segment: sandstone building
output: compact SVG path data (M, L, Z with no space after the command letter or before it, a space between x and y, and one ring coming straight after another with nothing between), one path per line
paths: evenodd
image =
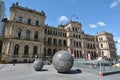
M3 46L2 51L2 59L4 59L9 62L15 60L18 62L24 62L33 61L35 58L35 56L41 58L41 57L45 57L46 60L51 60L52 56L54 55L56 51L64 49L64 50L68 50L70 53L74 53L76 59L77 58L87 58L88 54L90 54L91 59L95 59L100 56L105 58L112 59L116 59L116 51L115 44L113 39L113 35L111 33L105 32L98 33L94 36L89 34L84 33L84 32L82 29L82 24L76 21L71 21L69 22L65 25L59 25L58 28L56 28L52 26L46 25L45 22L46 17L44 11L39 12L35 10L30 9L26 7L20 7L18 3L14 4L14 2L10 9L11 14L10 18L7 22L5 33Z

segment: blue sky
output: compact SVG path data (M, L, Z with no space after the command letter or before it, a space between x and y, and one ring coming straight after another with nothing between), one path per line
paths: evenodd
M89 34L94 35L98 32L106 31L112 33L115 41L118 41L117 46L118 52L120 52L120 36L119 32L120 28L120 0L5 0L6 10L6 15L9 19L10 14L10 10L9 9L13 2L19 2L19 6L20 5L24 7L28 6L26 7L33 9L34 9L38 11L44 10L44 11L46 14L46 24L57 27L60 23L64 24L72 19L82 23L84 32ZM75 15L75 17L70 17L73 15ZM78 17L78 19L74 18L77 17Z

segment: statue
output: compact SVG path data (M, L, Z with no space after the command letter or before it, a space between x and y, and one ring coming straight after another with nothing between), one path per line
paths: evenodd
M54 56L53 57L52 61L53 65L58 72L61 73L65 73L69 72L73 65L74 61L74 60L72 56L69 52L64 50L59 50L61 51L56 52Z
M33 61L33 67L35 70L36 71L41 71L43 67L44 64L42 60L38 59L35 59L34 63Z

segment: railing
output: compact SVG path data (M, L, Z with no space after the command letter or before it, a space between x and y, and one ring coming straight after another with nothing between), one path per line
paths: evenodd
M88 70L92 72L98 72L96 73L101 72L105 72L116 71L116 70L120 71L120 68L114 67L113 68L113 64L112 61L108 61L104 60L103 61L91 60L79 59L75 59L74 62L74 67L79 67L83 69Z

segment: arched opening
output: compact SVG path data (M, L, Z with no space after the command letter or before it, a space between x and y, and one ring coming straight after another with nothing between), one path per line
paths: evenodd
M36 31L34 37L35 40L38 40L38 31Z
M46 48L44 48L44 56L47 56Z
M48 38L48 45L52 45L52 39L50 38Z
M79 58L79 52L77 51L76 50L77 54L77 58Z
M14 47L14 55L18 55L19 51L19 45L17 43Z
M30 30L27 30L26 33L26 39L30 39Z
M33 49L33 55L37 55L37 46L34 46Z
M52 52L50 48L49 47L47 55L50 56L51 56Z
M64 46L66 46L66 40L64 40L63 43Z
M53 49L53 57L54 55L57 51L57 49Z
M24 55L28 55L28 51L29 49L28 45L25 45L24 50Z
M60 38L58 43L61 47L62 45L62 40Z
M53 39L53 43L56 47L57 45L57 39Z
M21 36L21 29L19 27L17 30L17 37L20 38Z

